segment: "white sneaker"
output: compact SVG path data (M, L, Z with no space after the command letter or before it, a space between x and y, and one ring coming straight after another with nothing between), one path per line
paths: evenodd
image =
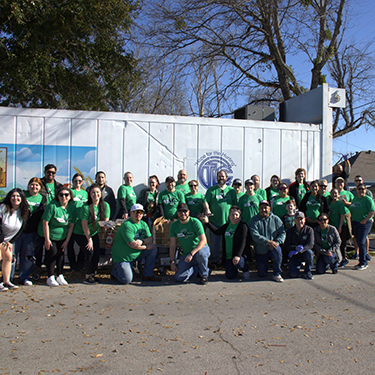
M64 285L68 285L68 282L67 282L62 274L60 274L56 279L56 280L58 284L63 286Z
M281 275L274 275L273 278L274 281L279 282L284 282L284 280Z
M0 292L5 291L9 290L8 289L8 288L3 285L3 283L0 283Z
M248 271L244 272L243 273L243 279L248 280L250 279L250 272Z
M26 279L26 280L23 281L23 285L26 286L32 286L33 284L31 281Z
M54 275L49 277L48 277L46 282L47 286L55 287L59 286L59 284L56 280Z
M19 288L19 286L12 283L13 282L8 281L7 283L3 283L3 286L9 290L14 290Z

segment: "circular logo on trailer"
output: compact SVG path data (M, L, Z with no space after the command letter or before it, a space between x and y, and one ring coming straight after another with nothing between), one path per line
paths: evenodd
M217 184L217 173L221 170L227 171L228 177L227 184L230 185L233 178L232 174L233 170L232 167L236 165L231 158L226 155L226 153L219 152L213 151L215 152L208 152L200 158L196 164L198 165L198 179L201 185L206 189L212 186Z

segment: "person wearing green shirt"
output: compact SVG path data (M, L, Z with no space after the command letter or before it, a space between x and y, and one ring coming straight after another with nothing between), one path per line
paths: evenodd
M80 251L83 255L83 259L85 272L86 275L84 283L87 284L96 284L98 280L94 277L98 265L100 253L100 244L98 232L99 228L99 221L108 221L110 216L110 207L108 203L104 201L101 193L101 189L98 184L94 184L89 187L88 196L88 202L78 208L77 221L74 227L73 234L74 239L80 247Z
M274 197L272 201L271 202L272 212L281 219L288 212L286 208L286 204L290 199L289 195L287 194L289 193L288 186L286 183L280 183L278 187L279 191L279 195Z
M260 196L261 200L267 200L267 194L265 190L261 188L260 187L260 178L258 175L254 175L250 178L254 181L255 187L255 193Z
M238 205L239 203L240 198L245 194L241 189L242 189L242 183L241 179L237 178L236 177L233 181L232 186L236 193L236 203L234 204Z
M78 207L82 207L82 205L88 201L88 192L82 188L84 180L83 174L77 173L72 177L72 184L73 186L71 190L73 194L73 202L76 207L78 213ZM84 260L84 254L80 251L77 257L76 256L74 248L75 241L72 235L67 248L67 252L69 264L72 271L78 271L82 269Z
M298 209L299 207L300 209L300 205L305 195L309 190L309 185L306 180L306 170L303 168L298 168L295 172L295 181L289 185L289 194L295 201Z
M158 206L161 217L162 215L167 220L171 221L177 218L177 207L179 203L186 203L185 196L181 191L175 190L176 183L174 177L168 176L165 181L166 190L159 193L158 198Z
M255 186L254 181L250 179L246 179L245 184L246 194L240 198L239 205L241 212L242 220L249 226L251 218L259 213L259 204L261 200L260 196L256 194L254 190Z
M337 229L340 236L341 242L340 249L342 257L339 267L343 267L349 263L348 259L346 257L346 248L347 242L349 238L349 232L347 220L351 220L346 218L350 212L349 210L340 199L339 193L337 189L333 188L331 191L330 196L331 198L329 202L330 213L329 216L329 224L333 225Z
M185 197L186 202L189 208L190 214L190 216L194 217L198 217L199 215L204 213L206 215L210 214L210 210L208 204L204 195L200 193L198 193L198 188L199 184L197 180L190 180L189 183L190 193L186 194Z
M112 247L112 254L113 264L111 274L115 279L122 284L127 284L131 282L133 278L132 265L134 261L140 261L145 260L142 281L161 281L161 279L153 275L157 253L157 246L152 242L152 238L150 230L146 222L142 220L144 209L141 204L134 204L130 210L130 216L126 221L122 223L116 234L115 240Z
M275 175L273 175L270 179L270 186L269 186L265 189L267 196L266 200L267 199L270 203L272 200L272 199L279 195L279 191L278 187L281 182L282 182L279 176Z
M354 197L358 196L357 191L357 186L364 183L363 179L360 175L356 175L358 176L355 176L354 181L356 186L352 189L350 191L353 195ZM368 189L366 189L366 195L373 199L373 195L371 191Z
M366 239L372 227L373 222L372 218L375 212L375 203L370 197L366 195L366 188L364 184L357 185L357 193L358 195L353 201L349 208L352 216L353 233L355 237L359 250L359 262L354 268L358 270L365 270L368 266Z
M354 195L350 192L344 189L345 185L345 181L342 177L338 177L335 182L335 188L338 190L340 197L339 199L343 202L345 206L349 208L354 198Z
M117 194L117 198L119 207L119 211L117 217L117 218L128 219L128 213L130 209L136 202L136 195L132 186L133 180L133 174L130 172L126 172L124 175L124 180L125 184L121 185L118 189Z
M51 202L51 201L55 199L55 193L58 188L62 186L63 185L55 180L55 176L57 171L57 167L53 164L47 164L44 169L44 176L41 180L43 184L44 189L45 190L41 191L42 195L45 195L47 200L47 204Z
M190 191L188 184L187 179L188 178L186 170L183 170L183 169L178 172L176 187L175 185L176 190L183 192L185 195L189 193Z
M157 203L157 198L159 193L158 189L160 184L158 177L155 175L150 175L148 181L148 187L141 190L141 191L137 199L137 203L142 204L145 209L145 214L143 220L147 222L150 228L152 228L153 223L158 216Z
M207 189L205 196L211 212L212 216L209 217L209 221L217 227L220 227L228 221L230 207L237 204L236 191L231 187L226 185L228 178L228 173L224 170L217 171L217 185L212 186ZM213 232L209 232L209 241L211 253L210 264L214 269L221 259L221 236L216 236Z
M43 234L39 234L44 237L44 244L46 251L46 262L48 275L47 282L48 286L68 285L62 273L63 271L64 253L68 245L76 219L76 210L73 201L73 195L70 189L65 187L60 187L56 192L55 200L48 204L42 216L42 224ZM58 277L55 280L54 271L56 267Z
M320 194L326 198L329 203L330 197L330 192L327 191L328 185L328 181L326 179L322 179L320 180L319 181L319 190Z
M200 277L200 283L204 285L208 283L209 270L208 263L210 252L202 223L196 218L190 217L187 203L180 203L177 208L178 219L171 224L170 229L170 247L169 249L171 270L175 272L175 280L178 282L184 282L193 276L199 273ZM176 267L175 262L177 239L182 249L182 254Z

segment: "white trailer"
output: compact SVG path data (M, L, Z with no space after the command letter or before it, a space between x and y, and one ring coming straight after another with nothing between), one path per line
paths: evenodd
M15 186L25 189L30 178L35 176L42 177L45 164L54 163L58 169L56 179L65 184L69 183L74 173L81 172L89 184L98 170L106 171L108 185L116 191L123 182L124 172L131 171L134 176L134 185L137 193L146 183L149 175L156 174L162 182L169 175L176 176L179 169L187 169L189 180L198 178L201 193L216 182L216 172L225 168L231 180L236 177L245 180L255 173L260 176L263 187L269 186L269 176L276 174L286 181L294 181L294 171L300 167L306 168L308 180L323 178L330 179L332 158L332 138L331 131L332 117L329 102L329 90L326 84L316 92L322 97L322 119L319 123L277 122L154 115L125 113L13 108L0 106L0 192L2 196ZM299 101L295 106L292 101L287 109L294 112L291 121L296 121L308 112Z

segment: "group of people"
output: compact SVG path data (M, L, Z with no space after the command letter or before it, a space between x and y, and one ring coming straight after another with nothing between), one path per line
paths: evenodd
M298 277L302 263L304 267L303 277L313 279L311 271L316 256L316 273L325 273L329 266L333 273L347 264L346 243L353 234L359 254L359 262L355 269L363 270L368 266L368 235L371 229L375 206L372 196L359 175L355 177L356 188L351 192L345 190L347 174L339 164L334 171L334 187L327 193L328 182L323 179L307 183L305 170L301 167L295 171L295 181L289 185L275 175L271 176L269 188L261 189L259 176L254 175L243 183L246 191L242 191L242 181L237 177L229 187L227 171L222 170L217 173L217 184L209 188L204 195L198 192L198 180L188 180L187 172L180 169L176 179L169 175L165 180L165 190L159 192L160 181L156 175L149 176L148 186L136 195L133 186L133 173L124 173L124 184L118 188L117 197L107 184L105 172L97 172L94 183L86 189L81 188L85 179L78 173L73 176L71 189L55 181L56 167L50 163L45 167L43 179L32 177L25 192L17 188L10 191L0 206L2 271L3 281L0 285L0 290L18 288L13 282L15 259L19 258L19 282L24 285L33 285L30 276L34 266L41 267L44 253L48 276L46 285L55 286L68 284L63 275L64 252L67 251L71 270L85 270L85 284L94 284L98 282L96 274L100 252L98 232L99 222L120 218L124 220L117 232L112 248L112 277L125 285L133 280L132 266L135 260L144 263L143 281L160 281L154 274L158 246L152 241L151 229L155 219L162 216L165 224L170 226L170 269L175 272L176 281L183 282L198 274L203 285L207 283L210 270L224 265L227 279L234 279L241 270L245 279L250 278L249 261L254 257L259 277L266 277L269 258L273 258L273 280L283 282L281 264L288 264L290 277ZM80 249L78 257L74 249L75 242Z

